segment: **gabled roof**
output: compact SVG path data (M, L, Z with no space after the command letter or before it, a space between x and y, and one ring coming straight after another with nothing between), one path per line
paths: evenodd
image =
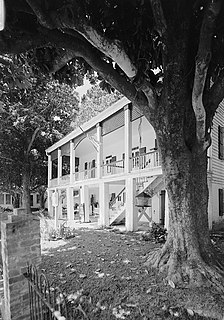
M82 131L79 127L75 129L57 142L47 149L46 148L46 153L50 153L54 151L56 149L60 147L71 140L77 137L83 133L83 131L85 132L96 126L97 124L98 123L106 119L121 109L126 105L130 103L130 101L125 97L123 97L115 103L110 106L106 109L82 125Z

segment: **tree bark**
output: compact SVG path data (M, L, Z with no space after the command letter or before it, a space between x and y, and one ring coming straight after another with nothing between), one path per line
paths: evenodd
M199 144L188 144L186 140L184 117L180 110L181 108L180 101L184 105L183 110L190 107L183 101L190 101L182 98L186 95L178 91L178 95L169 100L173 104L160 110L167 110L157 118L155 127L161 155L162 166L165 180L165 184L169 200L169 230L167 240L163 248L150 254L147 263L156 267L162 271L166 271L167 279L172 281L175 284L189 283L195 285L200 285L204 283L205 279L208 279L222 289L223 281L221 277L223 270L221 259L213 247L210 238L208 224L208 197L207 174L207 151ZM188 122L188 131L191 130L196 141L195 126L193 120L191 126ZM164 104L169 99L164 99Z
M23 190L22 199L22 207L26 209L27 214L31 214L31 207L30 190L30 183L29 168L28 166L24 166L23 172L22 175L22 186Z
M40 200L40 209L43 210L45 209L46 198L45 194L46 190L42 190L39 192Z

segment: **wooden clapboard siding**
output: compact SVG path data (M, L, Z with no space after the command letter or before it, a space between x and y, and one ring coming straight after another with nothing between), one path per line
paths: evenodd
M218 136L218 127L220 126L224 127L224 102L223 100L214 118L212 132L212 179L213 183L219 184L223 186L224 188L224 160L219 159L219 155Z

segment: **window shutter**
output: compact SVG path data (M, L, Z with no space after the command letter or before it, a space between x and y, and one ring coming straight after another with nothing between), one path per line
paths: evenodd
M224 210L224 202L223 204L224 198L224 191L223 189L219 189L219 216L223 216Z
M94 158L92 161L91 168L95 168L96 164L96 162Z
M218 154L219 159L224 160L224 127L218 126L218 148L219 156Z

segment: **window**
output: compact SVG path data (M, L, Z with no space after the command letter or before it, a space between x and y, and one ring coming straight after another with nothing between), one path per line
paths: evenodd
M223 216L224 214L224 189L219 189L219 216Z
M75 172L79 172L79 158L77 157L75 157Z
M0 204L4 204L4 194L2 193L0 193Z
M109 164L111 161L112 155L106 157L106 161L107 167L106 166L107 170L107 173L111 173L111 166Z
M224 127L218 126L218 158L222 160L224 160Z
M70 174L70 156L64 155L62 157L62 176Z
M30 204L32 208L33 205L33 195L30 195Z
M11 204L11 198L10 194L6 194L6 204Z
M57 158L53 160L52 161L52 179L53 179L57 178L58 174L58 159Z
M38 193L36 197L37 204L41 203L40 202L40 195Z
M91 163L91 178L95 178L95 172L96 162L94 158Z

